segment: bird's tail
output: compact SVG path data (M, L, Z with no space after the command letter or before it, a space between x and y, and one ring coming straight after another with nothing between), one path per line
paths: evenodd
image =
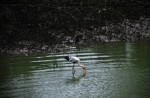
M64 58L68 61L70 60L69 56L65 56Z

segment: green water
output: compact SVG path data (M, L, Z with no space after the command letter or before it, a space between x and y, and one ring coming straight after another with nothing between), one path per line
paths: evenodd
M97 45L92 48L88 48L73 50L68 50L68 52L55 53L51 53L43 55L17 56L4 56L4 55L0 57L0 97L3 98L63 98L150 98L150 47L149 42L138 42L134 43L121 43L103 44ZM72 77L72 64L64 60L63 56L69 55L67 54L77 56L81 59L81 63L87 66L87 74L84 78L82 75L82 69L78 66L75 67L76 70L75 77Z

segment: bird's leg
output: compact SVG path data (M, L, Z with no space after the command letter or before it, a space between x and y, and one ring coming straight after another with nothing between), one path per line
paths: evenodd
M73 63L72 71L73 77L75 73L74 65Z

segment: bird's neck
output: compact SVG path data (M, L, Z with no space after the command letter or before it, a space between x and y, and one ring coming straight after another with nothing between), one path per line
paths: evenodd
M81 66L83 70L83 74L85 77L86 73L86 68L83 64L79 63L80 67Z

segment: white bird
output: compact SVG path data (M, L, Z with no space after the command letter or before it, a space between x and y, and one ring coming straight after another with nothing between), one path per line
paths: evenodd
M72 62L73 64L72 71L73 77L75 73L74 65L77 64L82 67L83 71L83 74L85 77L86 73L86 67L82 64L80 63L80 59L78 57L72 56L65 56L64 58L68 61Z

